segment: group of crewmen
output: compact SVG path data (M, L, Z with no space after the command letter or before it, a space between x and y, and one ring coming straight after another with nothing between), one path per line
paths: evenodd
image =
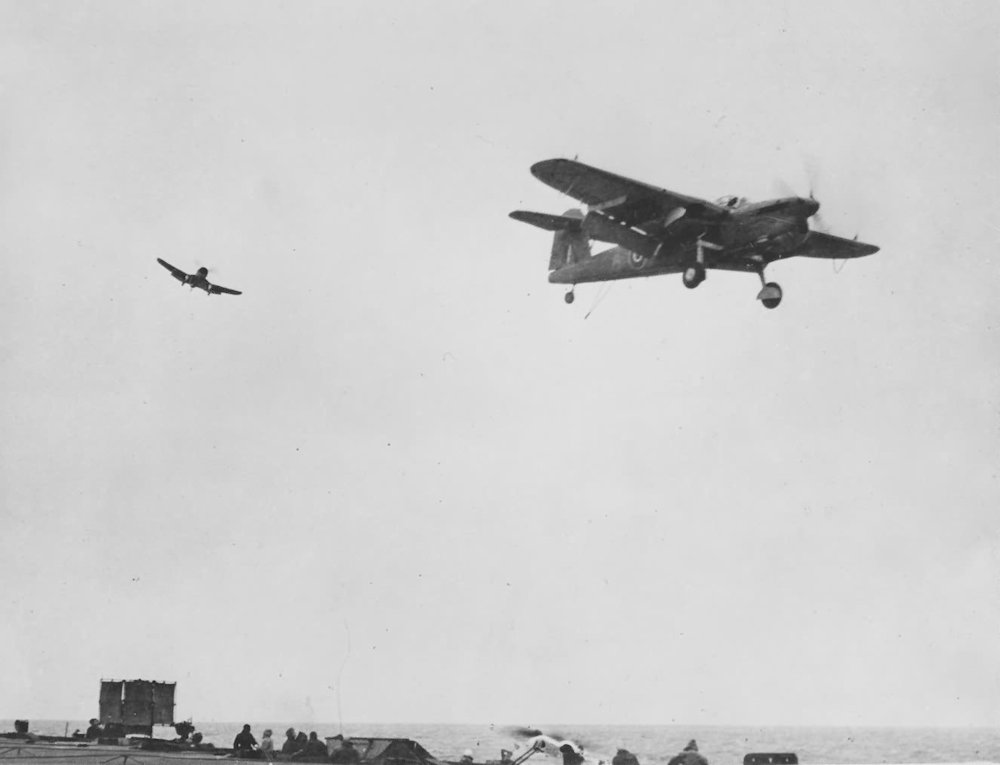
M669 760L668 765L708 765L708 760L698 752L697 742L692 739L679 754ZM586 760L582 750L567 742L560 745L559 750L562 756L562 765L586 765ZM619 748L610 765L640 765L639 761L635 754L624 748ZM490 765L515 765L510 750L502 749L500 761L491 761ZM459 765L473 765L473 750L466 750L459 761ZM540 750L544 749L544 742L534 744L533 749ZM605 760L600 760L597 765L606 765Z
M278 757L271 729L265 729L259 744L253 735L249 724L245 724L233 742L234 753L242 759L265 759L270 762L280 759L289 759L301 762L332 763L339 765L355 765L361 761L360 753L355 749L353 742L339 734L332 739L336 744L332 752L315 731L308 733L289 728L285 732L286 738L280 750L282 757ZM679 754L670 759L667 765L709 765L708 760L699 753L697 742L692 738ZM563 759L562 765L584 765L585 757L571 745L565 742L559 749ZM640 765L637 757L627 749L619 748L610 765ZM91 719L85 735L86 739L99 739L103 731L97 719ZM512 765L512 751L502 750L499 765ZM466 750L461 759L461 765L471 765L473 757L471 750ZM195 733L190 744L196 748L200 748L202 737L200 733Z
M238 757L246 759L265 759L269 761L280 759L289 759L301 762L330 763L337 763L341 765L352 765L360 762L360 755L350 739L345 739L339 734L331 739L338 743L331 753L328 748L327 743L319 738L314 730L307 735L304 731L297 732L293 727L286 730L286 739L279 750L282 757L278 757L271 729L264 729L259 745L253 735L249 724L245 724L241 733L237 734L233 742L233 750Z
M708 765L708 759L699 753L697 743L693 738L684 748L681 752L670 759L667 765ZM635 755L626 749L620 747L612 761L611 765L639 765L639 761Z
M315 730L307 736L304 731L296 732L294 728L286 730L286 739L279 752L286 758L302 762L333 763L340 765L357 765L361 760L359 752L355 749L352 741L338 734L331 741L338 742L332 752L328 751L327 743L319 739ZM250 725L246 724L234 740L233 748L236 755L245 759L261 758L273 761L280 758L275 756L275 746L270 729L265 729L260 744L253 736ZM697 742L692 738L681 752L670 759L667 765L709 765L708 760L699 753ZM585 757L570 744L564 743L559 749L563 759L563 765L585 765ZM640 765L637 756L624 748L619 748L610 765ZM512 751L502 750L500 762L496 765L512 765ZM472 765L472 750L466 750L461 759L461 765Z
M670 759L667 765L708 765L708 759L699 753L697 742L692 738L681 752ZM584 765L586 758L570 744L566 743L559 748L563 758L563 765ZM619 748L610 765L639 765L639 761L635 754L624 748ZM604 765L602 761L599 765Z
M668 765L708 765L708 760L698 752L697 742L692 739L679 754L669 760ZM567 742L560 745L559 750L562 756L562 765L586 765L586 760L582 750ZM619 748L611 761L610 765L640 765L639 761L635 754L624 748ZM515 765L512 751L502 749L500 761L490 761L489 765ZM474 765L472 750L465 750L458 765ZM533 750L544 750L544 742L534 744ZM600 760L597 765L606 765L605 760Z

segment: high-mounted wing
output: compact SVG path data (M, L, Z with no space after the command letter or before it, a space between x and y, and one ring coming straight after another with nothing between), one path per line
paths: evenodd
M236 295L241 295L242 292L209 283L209 288L208 290L210 294L218 294L222 293Z
M810 257L833 259L846 259L860 257L873 254L879 251L879 247L861 242L815 231L811 231L799 251L794 254Z
M169 271L177 279L182 282L186 281L187 274L159 258L157 258L157 262Z
M668 217L676 219L682 210L685 218L707 221L715 221L726 217L729 211L725 208L703 200L662 189L572 160L562 159L552 159L539 162L531 167L532 174L544 183L590 207L631 226L640 227L651 222L660 222Z

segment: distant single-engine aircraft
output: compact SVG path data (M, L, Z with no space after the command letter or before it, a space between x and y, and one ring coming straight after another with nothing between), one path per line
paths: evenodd
M820 204L813 198L790 197L755 203L727 195L714 203L668 191L567 159L551 159L536 163L530 170L539 180L588 206L587 212L576 209L557 215L518 210L509 214L512 218L555 233L549 263L549 282L572 285L565 296L566 303L573 303L575 284L666 274L681 273L684 285L693 289L705 280L707 268L757 273L763 286L757 297L769 310L778 306L783 296L780 285L765 280L764 269L771 262L794 256L834 259L856 258L877 252L879 247L809 229L808 219L819 211ZM592 254L590 240L614 244L612 248Z
M157 262L169 271L174 277L180 281L181 285L188 285L193 289L197 287L205 291L209 295L223 293L237 295L241 295L242 292L231 289L210 283L207 279L208 268L203 267L199 268L195 274L188 274L173 266L158 257Z

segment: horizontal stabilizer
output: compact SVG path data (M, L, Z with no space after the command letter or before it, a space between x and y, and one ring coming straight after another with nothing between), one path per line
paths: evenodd
M520 210L509 213L509 216L515 220L521 221L548 231L566 231L577 232L581 230L582 221L580 217L573 217L565 215L557 215Z

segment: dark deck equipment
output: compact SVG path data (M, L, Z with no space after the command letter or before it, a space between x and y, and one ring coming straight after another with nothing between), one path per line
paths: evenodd
M418 743L410 739L353 736L349 738L360 755L361 761L367 765L444 765L432 755ZM328 747L332 745L333 739L327 738Z
M123 681L115 680L101 680L99 720L106 729L110 725L120 725L126 734L136 733L152 736L153 725L172 725L174 721L174 698L176 683L136 680Z
M796 753L747 753L743 760L743 765L798 765L798 758Z

